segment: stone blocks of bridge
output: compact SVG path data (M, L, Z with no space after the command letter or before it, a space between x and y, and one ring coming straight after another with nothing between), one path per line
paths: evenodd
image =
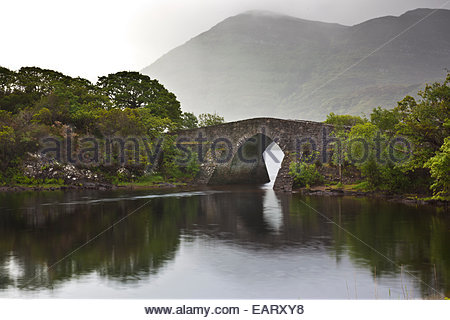
M190 145L192 149L201 155L201 168L196 180L197 184L236 184L251 183L251 184L268 182L269 179L262 154L267 147L273 142L277 143L285 155L274 184L274 189L278 191L292 191L293 179L289 174L289 165L299 151L302 144L309 143L313 145L313 149L321 151L325 142L329 137L333 127L318 122L269 118L256 118L196 129L184 130L177 133L179 139Z

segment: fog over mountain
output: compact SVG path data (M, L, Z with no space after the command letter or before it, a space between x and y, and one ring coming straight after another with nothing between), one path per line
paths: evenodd
M376 106L392 107L407 94L414 94L427 83L443 79L450 68L450 10L439 10L405 32L411 26L434 11L430 9L416 9L398 17L388 16L370 20L354 26L347 26L306 20L268 12L252 11L228 18L210 29L171 51L146 68L142 72L158 80L177 95L182 104L183 110L198 113L215 111L224 116L227 121L260 116L317 120L323 120L329 112L360 115L371 111ZM341 73L390 40L390 42L357 65Z

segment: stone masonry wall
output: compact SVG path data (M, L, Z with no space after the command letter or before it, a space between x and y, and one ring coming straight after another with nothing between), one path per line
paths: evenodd
M287 120L272 118L256 118L195 129L183 130L177 133L179 142L188 144L202 156L201 170L197 178L197 184L209 184L211 179L215 172L227 172L227 183L240 182L246 179L242 175L242 170L231 170L232 164L240 148L251 138L257 135L267 137L267 141L259 142L266 145L261 148L262 152L272 141L276 142L283 151L285 156L274 185L274 190L287 191L292 191L293 178L289 176L289 166L297 153L301 152L303 146L308 144L319 153L320 161L327 161L327 145L332 141L330 136L333 126L317 122L297 120ZM233 178L233 172L237 173ZM259 169L253 172L260 172Z

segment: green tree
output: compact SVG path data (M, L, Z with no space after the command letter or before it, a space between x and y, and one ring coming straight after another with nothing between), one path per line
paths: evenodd
M379 128L380 130L385 131L395 132L395 128L400 120L400 116L397 109L390 110L379 107L378 108L374 108L370 116L370 122Z
M7 95L13 92L13 87L16 80L16 77L15 72L8 69L0 66L0 97L6 96Z
M339 143L335 143L334 162L341 164L344 157L348 163L355 159L361 159L354 164L366 178L372 188L379 188L391 191L408 191L425 192L430 185L435 195L448 194L448 141L450 134L450 73L443 83L436 83L426 86L424 90L419 92L420 99L416 101L412 96L406 96L393 110L387 110L380 107L374 109L370 116L371 121L367 122L363 119L355 119L351 116L337 116L333 114L328 115L326 122L335 125L334 135L340 139ZM407 140L413 150L408 150L406 145L390 145L390 141L395 135L401 136Z
M0 164L0 171L4 171L7 169L13 169L20 164L21 160L26 156L27 152L33 152L37 150L39 138L47 134L44 126L37 125L31 121L33 113L28 110L23 110L16 114L2 110L0 110L0 159L2 160Z
M175 95L169 91L157 81L145 75L135 72L122 71L114 74L110 74L99 78L97 86L103 90L112 102L113 107L121 109L130 108L130 109L143 108L148 108L156 116L164 118L166 117L177 123L181 123L181 109L180 104Z
M182 122L180 104L174 95L158 82L136 72L121 72L102 77L96 85L85 79L70 77L55 71L33 67L23 67L18 72L0 67L0 154L2 161L0 165L0 177L13 181L15 172L19 172L19 167L29 154L37 151L42 137L52 134L63 137L68 129L73 131L74 137L86 134L102 138L106 136L120 136L131 139L136 136L144 137L153 146L162 134L174 131L182 126ZM194 175L199 166L193 160L184 166L173 160L178 155L172 144L165 143L165 150L168 155L167 160L162 168L167 177L183 177L187 174ZM145 168L145 156L141 153L138 159L132 159L133 173L141 174ZM185 125L194 126L197 120L193 114L185 114ZM99 168L99 170L110 176L110 168ZM133 146L129 144L127 151Z
M411 169L423 168L424 164L439 151L445 140L450 134L450 73L443 83L435 83L431 85L427 85L424 90L418 93L421 98L418 102L412 97L408 96L398 103L398 105L394 110L399 114L399 122L397 125L398 133L409 138L415 147L414 154L409 164Z
M358 116L346 115L337 115L333 113L330 113L325 121L325 123L333 125L339 127L349 126L353 126L358 124L362 124L367 122L367 120L362 118Z
M0 109L12 112L16 112L20 107L21 93L17 93L17 76L16 72L15 72L3 67L0 67Z
M209 113L203 113L198 116L198 124L200 127L211 126L221 124L225 122L223 117L220 116L216 113L213 114Z
M22 67L15 75L14 89L8 98L11 110L17 112L25 108L34 106L41 98L51 94L54 90L56 84L69 82L71 78L60 73L52 70L35 67Z
M384 154L382 146L377 146L375 142L376 136L377 138L378 129L373 123L366 123L353 126L348 135L348 140L346 143L346 150L345 159L361 170L361 172L366 178L369 184L373 189L381 186L383 182L380 165L381 156Z
M109 99L96 87L86 79L78 78L72 78L56 71L32 67L23 67L17 72L11 71L5 68L0 68L0 109L7 110L17 114L22 109L35 107L38 113L40 108L45 107L54 113L53 120L64 121L69 121L67 112L74 112L81 107L94 109L100 107L104 108L108 106Z
M194 113L187 112L183 112L182 115L182 128L185 129L193 129L198 127L198 120Z
M14 145L16 141L15 133L13 127L1 125L0 128L0 153L2 161L0 165L2 169L6 169L11 161L15 158Z
M345 159L344 163L352 165L359 169L372 189L380 189L401 192L411 186L410 177L406 175L403 165L403 161L406 158L403 150L390 149L390 143L391 133L381 131L377 126L369 122L362 124L358 124L352 127L351 130L340 136L341 140L341 158ZM391 159L393 154L394 159Z
M97 127L97 122L100 116L102 110L107 109L110 104L109 99L99 90L86 79L78 78L66 78L64 82L54 82L52 92L42 97L40 101L35 104L36 120L41 116L42 112L47 112L44 110L49 110L51 117L45 124L50 125L57 121L66 124L71 125L76 131L89 134L94 132Z
M152 138L156 138L165 132L170 132L175 130L178 125L168 118L164 118L156 116L147 108L139 109L134 110L139 120L139 125L143 134L148 136Z
M370 123L366 123L362 124L358 124L352 127L348 135L349 143L347 153L347 159L350 161L364 158L365 156L368 158L372 157L376 149L375 139L377 135L378 129L374 124Z
M323 175L318 171L316 164L310 162L317 156L317 154L311 154L307 155L304 155L296 161L291 162L289 169L289 173L294 179L294 187L308 187L316 185L323 183L324 179Z
M17 86L19 91L30 94L35 93L37 97L43 96L48 94L52 92L56 83L61 82L70 81L70 77L56 71L34 67L22 67L17 74Z
M425 167L430 169L431 177L435 180L431 187L433 191L435 196L449 196L450 190L450 137L446 137L444 143L441 147L439 151L425 163Z
M34 122L43 124L47 125L51 125L53 122L53 117L51 112L48 108L44 107L41 109L40 109L38 113L34 114L32 121Z
M99 119L98 127L99 127L101 133L107 136L119 135L123 136L138 135L142 134L141 128L140 124L139 119L133 109L126 108L122 110L120 109L103 110Z

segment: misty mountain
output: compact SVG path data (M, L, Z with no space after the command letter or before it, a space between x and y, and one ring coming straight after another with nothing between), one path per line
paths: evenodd
M330 112L359 115L370 112L374 107L381 106L391 108L407 94L413 95L427 83L443 79L450 68L450 10L439 10L428 16L434 10L428 9L416 9L398 17L388 16L375 19L353 26L310 21L268 12L247 12L227 19L171 51L141 72L161 81L169 90L175 93L182 104L183 110L198 113L215 111L224 116L227 121L260 116L321 120Z

